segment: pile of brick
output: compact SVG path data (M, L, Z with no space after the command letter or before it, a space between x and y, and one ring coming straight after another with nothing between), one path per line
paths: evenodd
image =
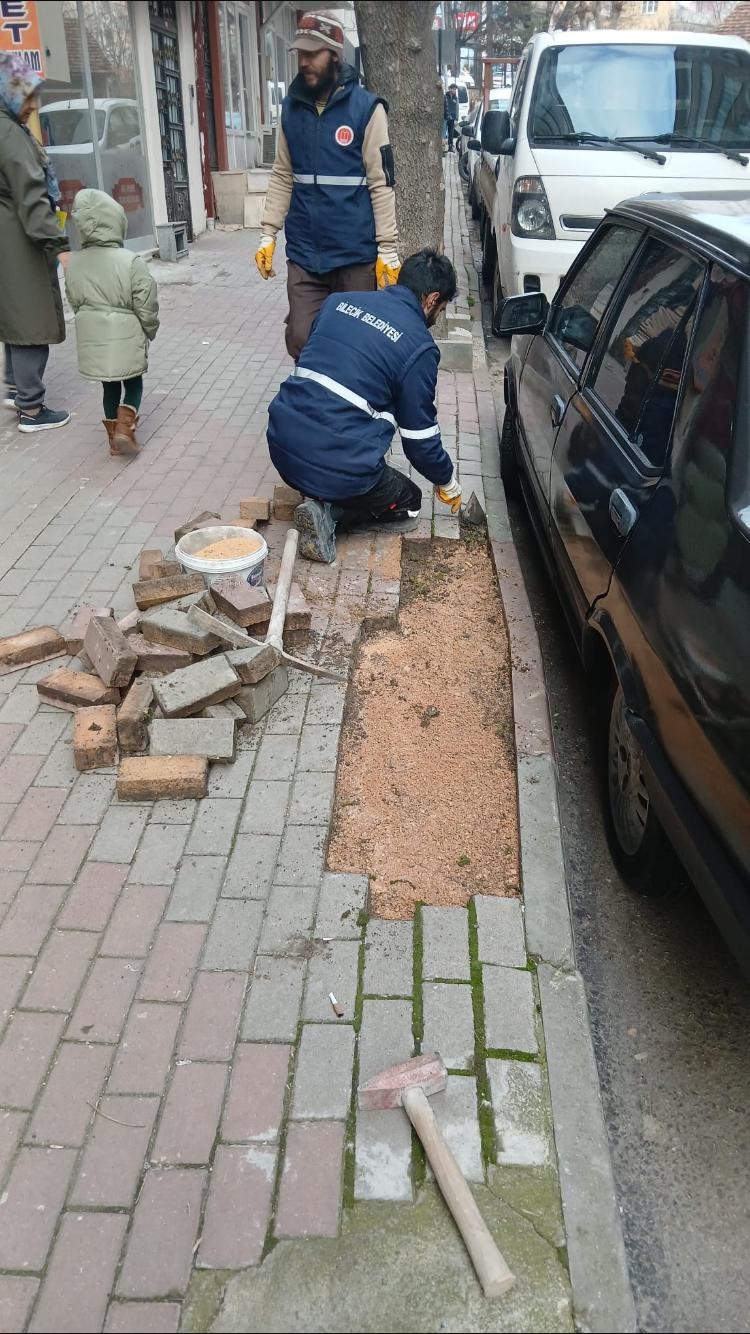
M207 793L209 763L231 763L235 756L237 726L258 722L288 688L288 670L277 647L263 641L269 627L274 586L251 586L241 574L223 575L208 588L202 574L184 573L179 563L155 549L141 552L137 579L133 585L136 608L118 621L110 607L81 606L64 632L41 626L0 641L0 674L64 655L77 661L53 671L36 685L46 703L74 712L73 750L76 767L84 771L118 764L117 792L121 800L201 798ZM273 502L257 496L241 503L241 521L247 528L273 517L288 518L299 496L280 486ZM297 638L311 627L311 611L298 585L291 584L284 629L285 639ZM205 512L175 531L175 544L185 534L218 522L221 516Z

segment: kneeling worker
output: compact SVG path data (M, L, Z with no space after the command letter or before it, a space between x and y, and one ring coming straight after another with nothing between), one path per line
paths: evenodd
M442 445L435 404L439 352L429 330L456 292L456 273L447 257L427 248L405 260L396 285L377 292L334 294L325 300L293 374L282 385L269 407L268 437L271 460L284 481L306 497L294 512L303 557L331 563L335 558L335 532L364 528L400 533L416 526L422 501L421 488L384 461L396 429L400 431L404 452L411 465L434 486L438 497L458 512L462 498L452 462Z

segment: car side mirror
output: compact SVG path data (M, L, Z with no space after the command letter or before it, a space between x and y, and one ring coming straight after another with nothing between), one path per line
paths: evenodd
M482 149L492 154L499 154L502 150L503 143L509 139L511 133L509 113L505 111L491 110L485 114L482 124L481 139Z
M545 327L549 310L549 303L545 294L541 292L537 292L508 297L502 302L493 324L493 330L498 337L510 337L516 334L541 334Z
M472 126L472 121L468 119L465 119L460 122L460 128L463 132L467 132Z
M516 141L513 137L508 137L502 143L499 150L499 156L514 156L516 145Z
M471 151L481 152L481 142L477 139L475 138L468 140L467 148Z

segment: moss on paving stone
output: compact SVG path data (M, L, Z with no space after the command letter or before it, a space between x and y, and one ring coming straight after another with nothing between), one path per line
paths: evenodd
M488 1170L488 1183L490 1191L516 1212L526 1218L549 1244L556 1249L566 1246L566 1239L557 1171L552 1167L533 1167L491 1166Z
M194 1270L183 1306L180 1327L181 1334L192 1334L209 1329L219 1314L226 1284L233 1276L232 1271L208 1270Z
M191 1331L208 1328L217 1332L260 1330L269 1333L292 1331L369 1334L441 1331L514 1331L572 1331L571 1297L567 1274L556 1251L525 1218L484 1187L475 1188L476 1199L517 1280L511 1292L492 1302L485 1300L460 1237L436 1188L427 1186L415 1205L361 1203L346 1212L340 1238L280 1242L261 1267L243 1272L228 1282L217 1319L210 1326L186 1325Z

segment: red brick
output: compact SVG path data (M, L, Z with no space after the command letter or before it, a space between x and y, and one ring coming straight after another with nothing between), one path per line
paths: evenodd
M240 514L241 518L265 522L270 521L271 511L271 503L269 497L253 496L240 500L239 505Z
M179 1002L186 1000L190 992L196 967L207 929L203 924L164 923L160 928L146 967L139 995L144 1000Z
M45 841L38 857L28 877L29 883L50 885L70 884L74 881L96 832L96 826L55 826Z
M73 749L76 768L81 771L110 766L115 763L117 751L116 711L114 705L109 704L90 708L82 708L77 711L74 720Z
M83 706L94 706L111 703L116 705L120 700L120 689L105 687L97 675L68 668L61 668L37 683L37 690L42 700L73 712Z
M48 941L37 963L23 999L24 1008L51 1011L58 1010L67 1012L71 1010L92 958L96 952L98 936L91 932L67 932L55 930Z
M89 1141L84 1151L78 1176L71 1195L72 1207L105 1208L130 1208L134 1200L146 1157L152 1129L159 1105L159 1098L131 1096L116 1097L106 1096L100 1101Z
M180 1305L176 1303L158 1302L114 1302L110 1306L104 1329L105 1334L174 1334L178 1331L181 1311Z
M145 956L147 952L171 891L170 887L150 886L127 886L121 893L100 948L101 955L126 956Z
M0 868L4 871L16 871L27 872L38 854L42 844L35 842L5 841L0 839Z
M56 924L59 928L103 931L106 926L129 869L125 864L88 862L82 869L74 886L70 892Z
M125 1022L130 1005L138 983L141 966L140 961L117 958L98 958L94 963L69 1025L66 1036L77 1041L112 1043L117 1042Z
M179 1050L180 1057L194 1060L226 1061L231 1058L234 1048L247 978L247 974L236 972L198 972L191 998Z
M201 1268L236 1269L260 1263L270 1216L272 1195L276 1168L276 1149L270 1146L233 1147L220 1145L217 1149L211 1176L202 1237L196 1263Z
M176 1066L162 1116L152 1156L154 1162L169 1164L196 1165L208 1163L216 1136L224 1096L227 1074L226 1065L193 1062Z
M8 1111L0 1110L0 1186L3 1181L13 1159L22 1135L27 1118L25 1113L21 1111ZM0 1331L3 1327L0 1321Z
M136 605L140 610L146 610L191 594L205 590L205 583L201 574L185 573L144 581L138 581L133 584L133 592Z
M119 744L122 750L130 753L143 751L148 748L148 732L147 719L153 698L153 688L150 681L140 678L132 683L117 712L117 735Z
M201 1201L207 1173L203 1170L179 1168L165 1170L153 1169L148 1172L134 1213L132 1228L117 1291L119 1296L139 1298L160 1298L184 1293L191 1274L193 1253L200 1221Z
M340 1206L344 1126L342 1122L319 1122L315 1123L293 1123L289 1125L274 1233L279 1237L334 1236L338 1234Z
M165 559L164 552L160 549L145 549L140 553L138 571L138 577L140 581L148 580L159 577L158 570Z
M162 1093L166 1082L183 1007L177 1005L149 1004L138 1002L131 1011L118 1051L109 1082L109 1091L113 1093Z
M128 636L130 642L137 654L137 671L142 672L149 676L167 674L191 663L193 657L188 651L152 642L139 632Z
M290 1047L283 1045L242 1043L237 1047L232 1069L229 1094L222 1124L222 1138L227 1141L241 1143L256 1140L271 1141L277 1138L282 1117L289 1062Z
M106 1076L112 1057L112 1050L105 1046L62 1043L54 1067L49 1075L26 1138L29 1144L51 1144L77 1148L82 1145Z
M0 1269L37 1272L43 1268L51 1240L61 1211L76 1158L76 1151L72 1149L23 1148L20 1152L6 1187L6 1197L2 1210L2 1229L0 1233Z
M52 657L66 655L67 651L65 641L55 628L47 626L27 630L16 635L0 639L0 674L23 665L29 665L44 661Z
M69 625L64 632L68 652L70 656L77 657L82 651L85 634L92 617L109 617L113 615L113 609L109 607L94 607L89 604L84 604L78 608Z
M293 520L295 507L302 502L302 495L297 491L284 484L278 484L274 487L273 502L273 515L277 520L288 521Z
M119 767L117 783L117 793L120 800L180 800L205 797L208 789L208 762L205 756L144 756L123 758Z
M53 825L68 794L68 790L45 787L29 789L18 805L3 834L3 838L7 840L15 839L41 841L45 839Z
M271 613L271 601L264 589L250 585L240 576L227 575L212 586L212 596L219 610L223 612L237 624L245 628L268 621Z
M62 885L26 885L18 891L0 927L0 955L7 954L35 955L39 950L48 932L65 892Z
M40 1334L53 1330L62 1334L75 1334L101 1330L128 1221L124 1215L97 1213L70 1214L66 1212L53 1249L34 1316L29 1329Z
M9 1334L25 1329L27 1319L39 1285L38 1279L17 1275L0 1276L0 1331Z
M27 1013L18 1011L12 1017L6 1030L0 1050L0 1105L30 1110L45 1076L61 1033L64 1022L63 1016L43 1013Z
M219 521L221 516L216 512L203 511L180 527L177 528L174 533L174 539L175 545L185 535L189 532L194 531L207 526L214 526L214 521Z
M84 637L84 651L104 685L108 687L125 687L130 683L136 667L137 655L126 637L117 625L113 618L93 617L90 621Z
M30 786L43 764L45 759L44 755L32 755L10 754L0 764L0 790L6 803L15 803L20 801L26 791Z

